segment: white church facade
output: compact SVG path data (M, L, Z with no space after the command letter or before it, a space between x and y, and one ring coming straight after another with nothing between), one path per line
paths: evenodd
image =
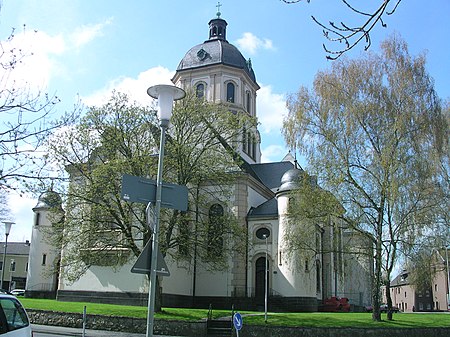
M246 229L248 241L245 253L236 252L229 260L228 267L222 271L210 271L200 265L188 265L167 259L170 276L161 279L163 306L207 307L211 304L214 308L230 308L233 304L240 309L258 309L263 305L266 282L269 296L269 310L290 311L317 311L324 299L333 296L348 297L353 305L370 305L372 268L370 260L353 259L345 255L344 245L352 245L351 241L345 240L346 233L337 220L329 219L333 224L316 225L316 250L297 262L284 250L287 237L287 214L291 191L297 188L302 179L310 178L289 154L281 162L261 163L260 136L257 129L247 130L238 153L244 163L242 175L234 184L232 197L233 209L240 226ZM55 296L58 300L75 301L90 301L144 305L147 299L148 285L147 276L129 272L136 259L129 261L118 269L105 266L91 266L76 282L70 282L64 278L64 273L58 271L58 261L64 253L51 245L44 237L51 227L50 209L60 200L55 192L44 192L33 210L35 214L30 251L29 268L26 288L27 296ZM215 103L227 103L231 110L247 113L257 117L256 96L259 88L250 60L246 60L237 48L226 40L227 22L218 16L209 22L209 39L191 48L182 59L172 80L175 85L185 89L194 88L197 95ZM46 265L53 266L54 272L42 272Z

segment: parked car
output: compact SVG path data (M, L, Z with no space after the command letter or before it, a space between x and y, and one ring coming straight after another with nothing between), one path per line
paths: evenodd
M380 312L385 313L389 312L388 311L388 305L386 304L381 304L380 307ZM395 313L397 313L401 310L398 307L394 306L392 306L392 311Z
M348 298L342 297L344 298L336 297L332 297L325 299L323 303L322 311L329 312L349 312L350 310L350 304Z
M388 308L387 304L381 304L380 307L380 312L383 313L387 313L388 309ZM392 306L392 310L395 314L396 313L400 312L400 309L398 307L394 306ZM373 307L371 306L365 306L366 312L371 312L373 311Z
M25 292L25 290L23 289L15 289L10 292L13 295L17 297L18 296L24 296Z
M0 335L3 337L32 337L32 331L28 316L24 308L20 302L17 298L11 295L7 294L0 294Z

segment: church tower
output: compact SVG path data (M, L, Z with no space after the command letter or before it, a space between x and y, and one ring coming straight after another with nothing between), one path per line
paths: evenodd
M209 38L203 43L196 45L187 52L179 64L175 75L172 80L175 85L186 90L194 90L197 96L218 104L226 104L232 112L245 113L256 118L256 92L260 88L257 83L250 59L246 60L238 49L227 41L227 22L220 17L219 11L216 18L209 21ZM260 163L261 157L260 145L261 141L259 131L255 128L243 130L236 149L245 161L251 164Z
M34 219L28 265L28 271L26 287L27 296L34 297L55 298L58 284L59 266L60 252L49 239L50 231L53 223L58 217L63 216L62 201L58 193L50 190L41 194L36 205L33 209L34 215Z

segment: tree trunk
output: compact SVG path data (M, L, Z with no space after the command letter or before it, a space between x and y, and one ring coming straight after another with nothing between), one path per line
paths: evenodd
M155 307L155 312L161 312L162 310L162 292L161 281L158 275L156 278L156 288Z
M380 304L380 292L382 281L382 245L381 230L382 229L378 228L378 232L376 240L375 255L375 263L374 278L374 282L372 292L372 319L375 321L381 321ZM381 224L378 225L380 228Z
M380 304L380 296L381 274L381 263L380 259L376 256L375 267L374 279L374 283L372 293L372 306L373 310L372 315L372 319L375 321L381 321ZM378 255L378 251L377 254L375 254Z
M388 320L392 321L393 319L392 300L390 290L390 282L389 278L388 278L385 283L386 290L387 308L387 320Z

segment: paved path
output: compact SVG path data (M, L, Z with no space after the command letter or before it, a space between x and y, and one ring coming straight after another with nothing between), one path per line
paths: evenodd
M35 335L40 336L45 336L50 335L55 336L59 336L82 337L82 329L76 328L61 327L45 325L40 325L32 324L32 328ZM85 337L145 337L145 334L130 333L124 332L117 332L85 329ZM155 335L155 337L162 337L164 336ZM168 337L167 335L163 337Z

